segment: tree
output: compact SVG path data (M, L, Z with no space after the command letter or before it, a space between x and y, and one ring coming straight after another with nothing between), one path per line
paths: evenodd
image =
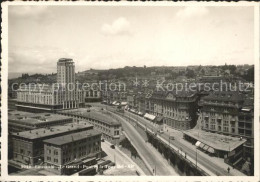
M188 78L192 78L195 77L195 74L193 70L189 69L187 69L187 71L186 75Z
M251 82L255 83L254 82L254 67L252 67L248 69L246 74L245 74L243 78L248 81Z

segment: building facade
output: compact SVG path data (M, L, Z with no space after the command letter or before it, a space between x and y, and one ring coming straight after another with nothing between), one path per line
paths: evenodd
M187 130L193 128L196 124L197 119L196 115L197 109L197 102L198 96L196 92L178 92L180 93L172 92L154 92L151 94L146 95L145 102L145 112L147 113L154 114L152 115L163 117L163 119L164 129L171 128L177 129L180 130Z
M65 58L60 58L57 63L57 83L50 85L46 84L24 85L20 87L17 91L17 102L16 106L18 110L34 112L54 112L58 110L76 108L83 106L85 101L84 94L83 90L75 84L75 66L73 60Z
M44 151L44 147L43 140L44 140L64 135L79 132L88 130L93 129L93 126L85 122L79 122L72 124L68 124L57 126L26 131L16 133L12 133L13 153L13 159L11 159L17 163L34 166L34 165L43 163Z
M56 174L61 175L70 175L86 168L96 163L96 159L101 157L101 133L94 130L88 130L86 131L80 132L44 140L44 165L48 167L46 169Z
M253 98L249 98L247 95L237 92L214 92L209 95L202 98L199 104L202 106L199 117L200 125L201 129L205 131L216 133L224 135L228 135L234 137L242 138L247 140L243 146L243 150L239 151L242 153L245 160L248 160L252 163L254 160L254 121ZM230 161L231 163L234 161Z
M99 112L101 113L95 113L92 111L88 112L90 113L83 112L79 112L75 111L69 112L63 111L58 113L67 116L72 117L76 120L83 120L93 125L95 130L96 130L102 133L102 138L103 138L114 144L115 144L119 143L120 137L122 134L122 128L121 123L115 120L115 118L113 118L108 115L103 115L101 111Z
M218 92L213 93L209 94L211 95L206 96L201 99L200 103L202 106L199 118L201 121L201 129L207 131L234 136L239 136L238 127L238 118L239 108L241 108L243 103L243 95L236 92Z

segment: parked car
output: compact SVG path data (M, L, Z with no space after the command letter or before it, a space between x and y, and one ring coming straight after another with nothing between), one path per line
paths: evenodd
M113 145L109 146L113 149L115 149L115 146Z
M175 140L175 137L173 136L168 137L172 140Z
M161 130L156 131L161 134L165 132L161 129Z
M104 142L106 140L102 139L101 138L101 142Z

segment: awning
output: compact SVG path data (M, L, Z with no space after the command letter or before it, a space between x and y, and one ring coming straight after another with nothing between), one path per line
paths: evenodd
M143 116L146 118L150 120L153 120L157 117L155 116L147 113Z
M248 112L252 110L249 108L245 108L247 107L240 109L243 111L247 111Z
M207 151L211 153L215 153L215 150L211 147L209 147Z
M157 122L162 122L162 121L164 117L162 116L157 116L156 119Z
M138 115L143 115L143 113L142 112L138 112Z
M203 149L203 148L205 145L206 144L200 143L199 147Z
M123 106L127 105L127 102L121 102L122 107Z
M90 162L91 161L96 160L96 157L92 157L94 158L89 158L82 161L84 163Z
M20 105L16 104L15 106L21 107L32 108L45 110L49 110L50 112L51 109L39 107L35 107L31 106Z
M209 147L210 146L206 145L203 147L203 150L207 151Z
M196 146L198 147L201 143L200 141L197 141L195 145Z
M135 110L134 109L130 109L131 112L135 112Z

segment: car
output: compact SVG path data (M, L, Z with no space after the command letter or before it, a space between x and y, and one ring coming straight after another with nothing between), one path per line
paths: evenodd
M87 112L90 112L90 109L88 109Z
M175 137L173 136L168 137L172 140L175 140Z
M113 149L115 149L115 146L113 145L109 146Z
M162 130L158 130L158 134L159 133L161 134L165 132Z
M101 142L105 142L105 140L103 139L101 139Z

